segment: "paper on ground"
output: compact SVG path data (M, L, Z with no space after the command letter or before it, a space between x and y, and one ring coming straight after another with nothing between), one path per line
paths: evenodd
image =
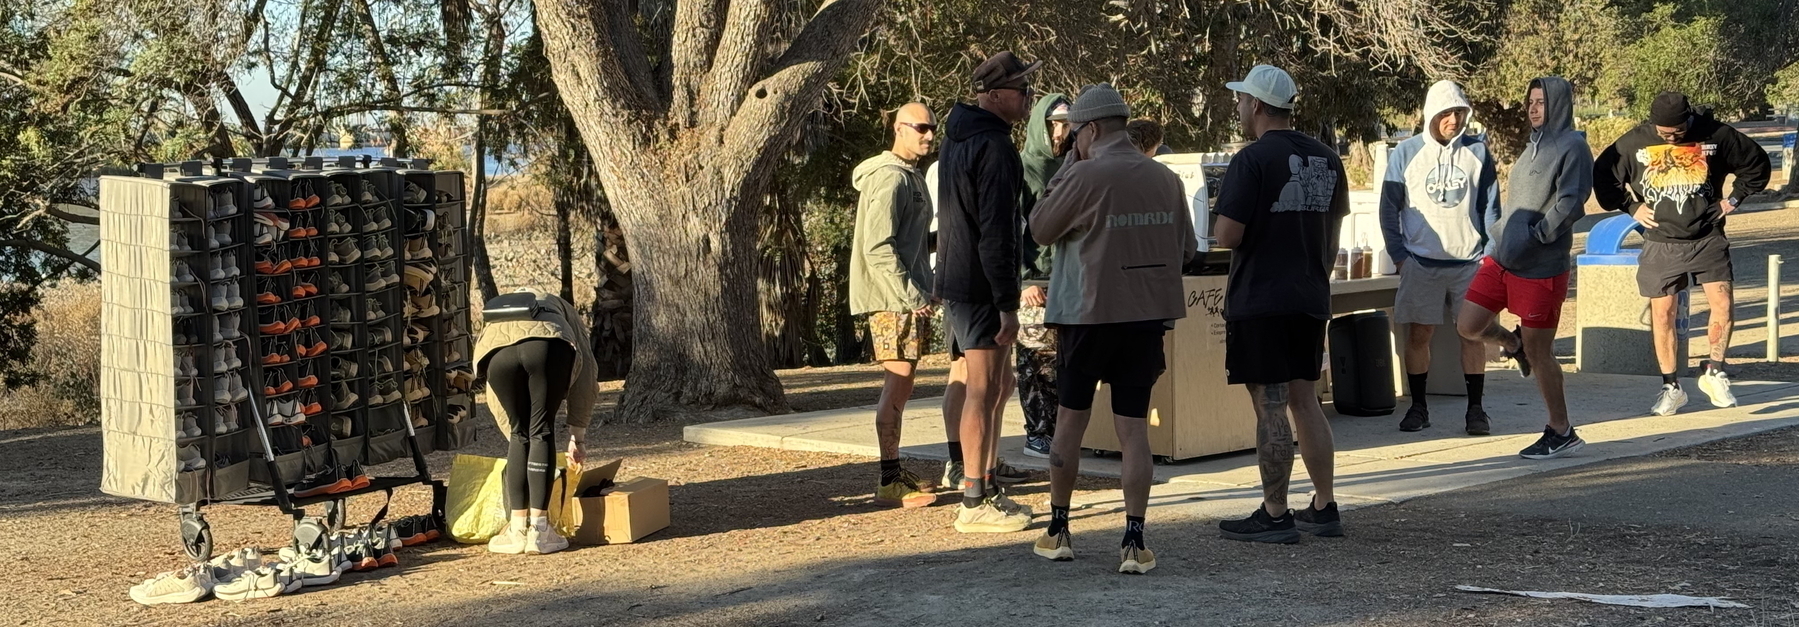
M1651 608L1696 607L1729 608L1749 608L1750 606L1721 597L1699 597L1671 594L1637 595L1611 595L1563 592L1517 591L1486 588L1464 585L1458 585L1455 589L1467 592L1503 594L1535 598L1556 599L1573 599L1603 604Z

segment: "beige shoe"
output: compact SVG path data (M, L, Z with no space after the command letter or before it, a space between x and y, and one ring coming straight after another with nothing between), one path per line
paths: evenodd
M1007 533L1021 531L1029 527L1031 520L1030 514L1019 512L1007 512L996 506L993 500L989 500L974 508L959 505L954 526L959 533Z
M524 553L534 555L554 553L568 548L569 542L552 528L546 519L540 519L528 529Z
M527 529L522 520L517 522L509 522L506 528L499 534L491 538L487 546L489 552L504 554L525 554L528 540Z
M1037 555L1055 561L1071 561L1075 558L1070 535L1065 528L1061 533L1054 535L1046 534L1038 538L1034 545L1033 552Z
M1121 547L1121 563L1118 572L1128 574L1144 574L1155 568L1156 562L1154 553L1146 548L1139 549L1133 546Z

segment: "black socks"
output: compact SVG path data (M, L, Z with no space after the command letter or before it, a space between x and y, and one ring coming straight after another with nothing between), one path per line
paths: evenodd
M951 440L947 444L949 459L952 463L961 463L964 461L962 448L959 441Z
M1406 376L1409 388L1410 386L1412 404L1421 407L1428 407L1426 396L1426 387L1428 372L1426 373L1412 374L1408 373Z
M1127 515L1125 532L1121 547L1134 547L1140 549L1144 549L1145 547L1143 535L1145 522L1145 518L1141 516L1131 516Z
M1065 506L1056 506L1052 504L1051 509L1052 517L1046 529L1046 534L1052 536L1057 535L1066 531L1068 527L1069 517L1069 508Z
M1661 374L1663 385L1673 385L1677 388L1679 388L1678 375L1675 373L1663 373Z
M881 479L881 485L887 485L892 484L900 478L902 474L901 460L897 459L880 459Z
M1465 374L1464 377L1467 391L1469 407L1481 407L1484 393L1484 374Z

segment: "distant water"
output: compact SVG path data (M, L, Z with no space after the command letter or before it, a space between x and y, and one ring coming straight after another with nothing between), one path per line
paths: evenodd
M389 156L386 151L386 147L364 147L366 148L342 149L322 149L316 152L316 155L330 158L341 156L353 156L358 157L366 155L377 158ZM504 161L490 155L485 159L486 171L489 176L502 176L519 173L519 168L509 165ZM465 150L465 156L470 151Z

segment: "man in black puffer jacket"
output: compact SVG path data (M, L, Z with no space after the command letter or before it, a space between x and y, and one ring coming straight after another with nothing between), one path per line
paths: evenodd
M944 304L952 361L952 377L945 401L946 417L959 414L959 448L952 442L952 460L945 481L960 481L964 497L955 525L962 532L1019 532L1030 524L1030 511L1001 496L993 482L1022 480L1016 471L1001 467L997 453L1000 410L1012 384L1008 355L1019 329L1016 314L1020 301L1018 204L1023 183L1023 166L1010 136L1013 125L1027 117L1032 96L1029 78L1040 64L1025 64L1010 52L1001 52L981 63L972 74L978 107L959 103L948 116L940 163L941 177L938 202L939 244L935 291ZM962 472L953 472L961 460Z

